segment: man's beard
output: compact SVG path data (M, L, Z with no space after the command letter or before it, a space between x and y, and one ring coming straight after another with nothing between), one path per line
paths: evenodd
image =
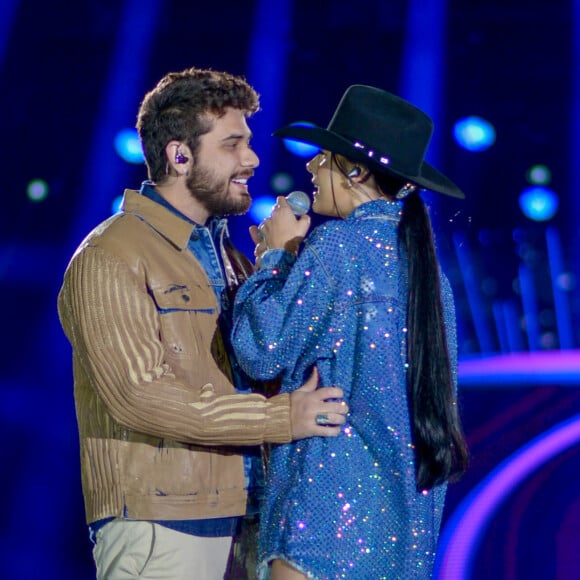
M194 167L186 181L186 185L190 192L193 198L200 202L210 215L214 216L231 215L240 215L246 213L250 207L252 198L248 195L238 199L232 199L229 194L229 186L230 180L218 178L205 168L199 167Z

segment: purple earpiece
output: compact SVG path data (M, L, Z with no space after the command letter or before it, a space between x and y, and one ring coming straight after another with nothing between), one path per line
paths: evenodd
M181 153L178 149L175 155L175 162L178 164L183 164L188 162L189 158Z

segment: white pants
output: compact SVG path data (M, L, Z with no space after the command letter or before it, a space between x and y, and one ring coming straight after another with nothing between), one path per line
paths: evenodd
M130 521L115 519L107 524L97 532L93 554L97 570L97 580L126 580L138 578L146 580L223 580L232 541L231 537L206 538L182 533L148 521Z

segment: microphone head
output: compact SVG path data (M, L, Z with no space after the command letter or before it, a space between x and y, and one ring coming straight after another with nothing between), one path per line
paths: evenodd
M306 214L310 209L311 204L309 196L305 192L301 191L293 191L286 196L286 200L295 216L299 217Z

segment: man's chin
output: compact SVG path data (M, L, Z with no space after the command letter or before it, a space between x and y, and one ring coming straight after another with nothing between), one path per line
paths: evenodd
M234 204L233 203L223 207L221 212L217 212L222 215L226 215L230 216L237 215L243 215L247 213L251 206L252 200L251 196L249 194L245 194L243 198L242 198Z
M250 208L252 203L252 199L250 195L246 192L240 200L239 204L237 204L237 210L231 215L242 215L248 212Z

